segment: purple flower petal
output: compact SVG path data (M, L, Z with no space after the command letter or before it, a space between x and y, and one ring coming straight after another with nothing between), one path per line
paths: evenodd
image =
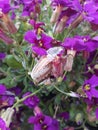
M0 118L0 130L7 130L6 125L6 124L2 118Z
M27 31L24 36L24 39L30 43L31 43L35 44L37 41L37 36L35 32L36 31L33 31L29 30L31 31Z
M94 97L98 98L98 91L96 87L98 86L98 77L95 75L93 75L90 79L85 81L83 87L83 89L86 94L91 101L92 97Z
M39 98L35 95L32 96L27 98L23 103L30 108L32 108L36 107L39 103L40 102ZM31 92L28 92L24 94L23 97L27 96L31 94Z
M0 60L4 59L6 55L5 53L0 53Z
M6 90L6 87L2 84L0 84L0 95L5 94Z
M47 55L47 53L45 49L39 47L33 46L32 49L35 53L41 56L46 55Z

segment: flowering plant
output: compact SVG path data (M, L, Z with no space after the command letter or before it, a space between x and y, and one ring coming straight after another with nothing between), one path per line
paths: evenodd
M96 0L28 0L0 0L0 130L28 130L73 130L82 128L86 130L89 129L89 125L97 128L98 122L98 1Z

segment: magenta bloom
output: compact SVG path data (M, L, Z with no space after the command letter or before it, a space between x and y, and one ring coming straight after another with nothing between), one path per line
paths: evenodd
M0 119L0 130L7 130L6 125L3 119L1 117Z
M65 38L64 43L63 41L62 46L64 46L64 48L71 50L80 51L84 50L86 47L82 39L77 38L79 37L76 37L72 38Z
M3 60L5 58L6 54L4 53L0 53L0 60Z
M63 112L59 114L60 117L66 120L69 120L70 116L68 112Z
M6 87L2 84L0 84L0 95L5 94L6 90Z
M98 4L95 4L97 3L92 0L88 1L87 0L84 4L83 11L84 9L84 19L85 19L90 22L93 23L98 24L98 16L97 18L98 14ZM91 7L92 5L92 9Z
M72 38L65 38L64 42L62 43L62 47L63 46L67 49L72 49L77 51L81 51L85 50L86 51L91 52L97 49L98 47L98 36L94 37L91 39L90 36L76 36Z
M46 50L47 50L52 47L52 38L44 33L41 34L41 38L38 38L38 37L35 31L30 31L32 30L28 31L25 33L24 39L30 43L32 44L32 49L36 54L40 55L40 56L48 54L46 52Z
M15 100L15 95L9 91L7 91L6 87L2 84L0 84L0 97L1 95L0 101L0 105L6 104L4 105L6 106L12 106Z
M52 118L49 116L47 116L42 114L38 114L35 116L31 116L28 121L29 123L34 124L34 130L59 130L59 124L57 120Z
M30 108L32 108L36 107L39 103L40 102L39 98L35 95L32 96L27 98L23 103ZM31 92L28 92L24 94L23 97L27 96L31 94Z
M22 16L30 16L30 15L32 12L35 13L39 13L39 10L38 12L36 11L36 7L40 5L39 4L43 3L42 2L42 0L20 0L19 3L20 4L24 5L23 6L23 9ZM39 8L40 8L41 7L39 7Z
M98 47L98 36L91 38L89 37L91 36L80 36L80 39L82 39L84 43L85 47L86 46L85 50L89 52L91 52L97 49Z
M38 34L39 32L38 33L39 29L44 30L42 27L43 26L45 26L44 22L37 22L33 20L30 20L29 23L33 26L34 30L36 30Z
M4 103L8 106L12 106L13 105L15 100L15 96L8 95L6 94L7 95L2 95L1 99L3 103Z
M91 101L92 97L98 98L98 87L97 89L98 83L98 77L94 75L90 78L90 79L85 81L83 87L83 89L87 96Z
M3 13L8 13L11 9L10 4L10 0L0 0L0 8L1 8Z

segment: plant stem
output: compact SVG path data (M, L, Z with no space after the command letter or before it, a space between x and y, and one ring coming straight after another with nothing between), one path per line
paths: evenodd
M56 86L55 84L54 87L54 88L61 93L65 94L65 95L69 96L69 94L61 90L57 87Z
M11 107L14 108L18 105L18 104L22 102L28 98L36 94L42 90L44 86L42 87L33 93L31 93L31 94L26 96L22 98L17 100L17 102Z

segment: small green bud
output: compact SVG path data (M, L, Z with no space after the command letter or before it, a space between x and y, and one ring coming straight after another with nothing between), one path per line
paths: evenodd
M76 120L77 125L81 125L83 121L83 117L81 113L78 113L76 116L75 120Z
M57 82L60 82L58 83L62 82L62 77L59 77L57 80Z

